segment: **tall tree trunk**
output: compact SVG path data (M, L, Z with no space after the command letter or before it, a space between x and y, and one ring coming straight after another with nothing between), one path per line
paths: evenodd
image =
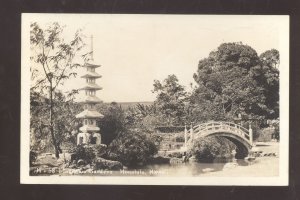
M55 154L56 158L59 158L59 148L54 134L53 121L53 97L52 84L52 80L50 83L50 131L52 139L53 145L55 150Z

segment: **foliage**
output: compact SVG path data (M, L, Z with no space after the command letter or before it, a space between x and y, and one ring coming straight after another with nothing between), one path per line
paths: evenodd
M264 94L266 98L266 103L267 111L266 115L268 119L277 119L279 116L279 65L280 61L279 58L279 53L276 49L272 49L265 52L260 55L261 65L262 66L261 71L261 76L256 78L257 79L259 83L264 89Z
M60 129L56 123L54 115L55 109L55 105L54 101L56 96L57 88L66 80L77 75L72 69L82 65L74 61L79 51L83 48L84 44L80 30L76 32L73 39L69 42L66 43L62 35L64 28L56 22L43 29L38 23L32 23L30 27L30 33L31 61L32 82L35 83L30 90L42 94L48 93L48 96L45 102L48 105L45 109L45 115L48 115L49 121L47 125L48 129L48 133L51 137L52 143L55 150L56 157L58 158L61 151L59 142L60 132L55 131L56 128Z
M254 49L247 45L240 43L224 43L219 46L217 50L210 53L208 58L205 58L199 61L198 69L196 74L194 74L194 78L198 85L197 85L189 99L190 103L189 108L190 112L190 116L193 121L220 120L234 120L239 114L248 118L262 119L265 118L278 118L278 106L279 92L278 88L279 80L278 78L279 70L273 67L275 61L279 56L278 51L274 50L264 53L259 57Z
M154 103L160 113L161 113L163 121L167 125L182 125L183 123L185 108L186 93L184 87L178 83L178 78L174 75L170 75L162 82L161 82L157 80L154 81L154 86L153 93L156 93L157 95L156 99Z
M55 99L53 102L54 107L53 108L53 121L54 123L53 128L57 143L59 148L60 148L66 144L71 145L71 146L76 145L76 135L80 126L79 121L74 116L80 111L80 105L74 102L72 97L68 99L61 93L56 91L55 95ZM31 121L30 125L31 131L30 147L31 149L40 153L43 152L52 152L53 150L52 139L50 134L49 121L49 117L44 113L48 113L48 103L46 102L50 100L42 96L38 93L32 92L31 99L30 114L31 112Z
M126 110L125 114L126 118L126 126L130 129L140 130L141 132L150 133L154 132L156 127L160 125L164 122L164 120L158 109L156 105L148 105L138 104L135 106L130 107Z
M251 124L251 127L253 135L253 139L254 141L258 139L262 132L262 130L264 127L265 126L263 122L259 121L252 121L254 122L246 121L248 122L243 122L242 126L248 130L249 130Z
M85 145L77 145L77 146L70 150L70 154L71 152L73 155L72 157L77 161L81 159L85 161L87 163L92 163L96 157L95 151L94 147Z
M108 104L104 104L96 105L99 107L97 108L104 116L105 117L101 119L99 124L101 132L102 139L102 143L109 145L117 136L117 135L125 130L126 130L125 113L124 111L117 103L113 102L111 104L107 105Z
M108 147L107 155L108 159L114 160L118 161L127 166L131 166L142 165L146 164L157 152L157 146L156 146L154 141L153 141L146 135L141 133L129 132L124 132L117 137Z
M33 151L30 150L30 166L34 165L33 164L37 159L37 153Z
M280 132L279 123L275 125L274 134L274 140L275 138L278 142L280 139Z
M106 150L107 146L103 144L98 144L100 145L91 145L91 146L93 149L96 157L100 157L104 155L106 152Z
M225 138L219 137L210 136L208 137L198 139L194 142L193 147L189 150L189 154L193 155L198 161L211 162L216 158L219 157L224 158L230 156L233 149L237 148L236 147L233 143Z

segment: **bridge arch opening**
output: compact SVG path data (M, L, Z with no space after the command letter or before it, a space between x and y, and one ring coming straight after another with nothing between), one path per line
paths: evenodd
M236 147L236 153L235 158L238 159L243 159L248 156L250 149L251 148L248 142L244 140L240 137L236 136L236 135L229 132L220 132L216 131L216 132L211 133L203 137L221 137L225 138L233 143Z
M243 159L248 156L249 152L249 151L248 147L239 140L229 136L221 136L227 139L233 143L235 144L236 148L236 153L235 158L238 159Z

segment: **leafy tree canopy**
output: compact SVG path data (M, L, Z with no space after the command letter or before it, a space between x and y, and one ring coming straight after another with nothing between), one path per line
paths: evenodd
M186 97L187 94L183 86L178 83L178 78L174 75L170 75L162 82L161 82L157 80L154 81L154 88L153 93L157 93L157 97L154 103L163 117L166 121L166 124L170 125L183 124L184 113L184 109Z
M30 26L30 32L31 64L30 68L32 76L31 77L32 82L31 89L31 95L39 94L47 98L46 102L46 107L44 107L44 115L48 115L47 132L51 137L52 143L54 147L57 159L61 153L60 140L62 132L56 129L59 125L59 121L56 121L63 115L56 115L55 112L60 112L56 103L62 100L57 94L59 85L63 85L64 81L77 75L73 69L81 65L75 61L80 51L85 45L82 38L81 30L76 31L74 36L69 42L65 41L63 34L64 27L55 21L43 29L38 23L32 23ZM85 58L87 54L84 55L80 58Z
M259 57L254 49L247 45L240 43L225 43L220 45L216 51L212 51L208 57L199 61L197 73L193 76L198 85L190 98L193 109L192 118L197 121L205 119L218 120L222 119L227 120L231 120L240 115L249 118L274 118L278 117L278 106L279 92L277 87L279 82L278 76L279 72L274 66L274 63L279 63L279 56L278 51L274 50L268 51L264 53Z

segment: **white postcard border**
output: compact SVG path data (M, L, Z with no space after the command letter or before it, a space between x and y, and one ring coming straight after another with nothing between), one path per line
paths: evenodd
M30 45L29 37L30 39L29 26L30 22L41 15L47 14L31 14L27 13L22 15L22 32L21 36L22 40L21 51L21 110L21 128L20 133L21 137L20 168L20 182L23 184L94 184L117 185L216 185L233 185L248 186L252 185L259 186L288 186L289 140L289 16L273 16L280 28L279 37L280 41L279 49L280 55L280 140L279 171L279 177L144 177L120 176L116 177L110 176L61 176L57 175L53 176L29 176L30 126L30 77L29 64L30 52L28 49ZM202 15L208 19L211 17L225 17L229 16ZM235 17L262 17L264 16L243 16ZM199 15L190 15L190 17L199 17ZM63 16L64 14L54 14ZM125 17L126 15L119 16Z

